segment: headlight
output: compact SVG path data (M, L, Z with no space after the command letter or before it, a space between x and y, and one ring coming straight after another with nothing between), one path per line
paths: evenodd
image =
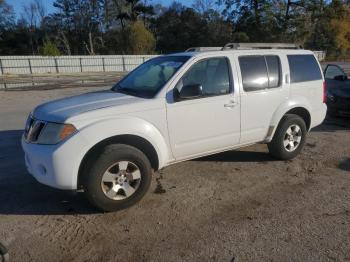
M56 144L75 133L78 130L71 124L64 124L47 122L38 120L31 118L31 120L27 121L24 137L27 142L41 144Z
M39 136L38 137L37 143L42 144L56 144L68 137L77 131L75 127L71 124L70 124L69 124L47 123L44 127Z

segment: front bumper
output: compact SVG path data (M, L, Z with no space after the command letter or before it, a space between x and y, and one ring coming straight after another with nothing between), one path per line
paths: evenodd
M72 137L56 145L44 145L27 143L22 136L22 145L25 155L25 163L28 171L38 182L55 188L62 189L73 190L77 189L77 182L79 167L85 152L84 147L87 143L83 137L78 135L73 135Z

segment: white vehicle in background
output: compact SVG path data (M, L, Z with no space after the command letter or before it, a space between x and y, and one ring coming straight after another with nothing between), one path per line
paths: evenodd
M22 141L27 169L39 182L56 188L74 190L83 189L90 202L101 210L112 211L128 207L140 200L150 187L152 171L160 169L171 164L260 142L267 143L271 155L279 159L292 159L302 150L308 131L322 122L326 114L326 110L323 75L319 64L313 53L289 44L229 44L219 50L200 51L204 48L195 48L191 51L157 57L142 64L126 76L110 90L90 93L51 102L39 106L29 115Z

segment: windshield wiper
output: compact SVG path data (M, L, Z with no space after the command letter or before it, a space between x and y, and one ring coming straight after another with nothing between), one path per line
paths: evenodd
M124 94L140 97L142 97L138 91L131 88L121 87L120 85L116 85L116 88L113 88L113 91L119 92Z
M112 88L113 91L121 93L138 97L145 98L152 98L153 96L153 94L151 94L145 90L136 90L132 88L125 87L121 87L118 83L114 88Z

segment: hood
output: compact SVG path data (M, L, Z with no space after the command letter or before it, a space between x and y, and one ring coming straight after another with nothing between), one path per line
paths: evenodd
M56 122L63 122L69 118L79 115L86 112L95 110L103 108L127 105L131 105L137 103L142 102L150 99L145 99L127 95L116 92L109 90L105 91L93 92L62 99L52 101L41 105L36 108L33 113L34 117L41 120Z

